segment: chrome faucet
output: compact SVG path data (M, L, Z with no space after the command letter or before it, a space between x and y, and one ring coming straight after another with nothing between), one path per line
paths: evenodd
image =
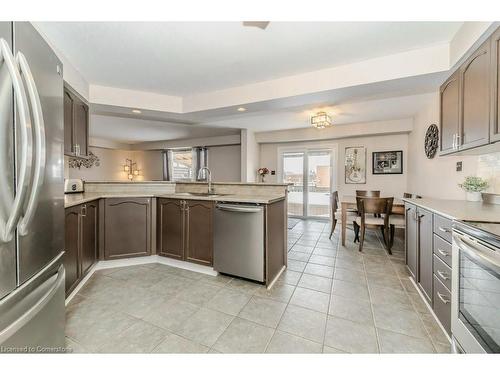
M212 194L214 193L212 185L211 176L211 172L209 168L207 167L201 167L198 173L198 180L201 180L202 178L202 171L206 170L208 174L207 178L206 179L208 182L208 194Z

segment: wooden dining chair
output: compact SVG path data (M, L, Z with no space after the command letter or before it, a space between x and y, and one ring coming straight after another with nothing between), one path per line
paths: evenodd
M337 222L342 219L342 215L341 211L339 207L339 202L338 191L331 192L331 219L332 217L331 231L329 237L331 239L335 229ZM347 210L346 215L347 223L353 222L357 215L357 211L353 210Z
M356 196L363 197L380 197L380 190L356 190Z
M392 208L394 198L360 197L356 198L359 216L355 219L355 232L360 234L360 236L356 236L359 240L359 251L361 252L363 247L365 236L365 232L367 228L380 229L383 237L385 248L388 249L389 229L389 219Z

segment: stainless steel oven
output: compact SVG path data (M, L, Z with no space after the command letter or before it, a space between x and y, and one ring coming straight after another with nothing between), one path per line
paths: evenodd
M452 276L452 311L451 322L454 347L465 353L500 353L500 224L480 223L464 223L460 222L454 224L453 233Z

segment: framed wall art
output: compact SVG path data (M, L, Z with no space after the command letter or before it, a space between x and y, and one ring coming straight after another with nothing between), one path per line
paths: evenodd
M358 147L345 147L345 184L366 184L366 151L365 147L362 146Z
M372 152L372 171L373 175L396 174L403 174L403 151L380 151L378 152Z

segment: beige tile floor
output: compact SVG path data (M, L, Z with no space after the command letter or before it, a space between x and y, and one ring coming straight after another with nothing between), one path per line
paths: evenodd
M397 237L391 257L386 253L377 232L369 232L363 253L359 253L349 230L346 248L339 245L338 229L330 241L328 223L316 221L301 221L288 233L289 266L276 285L269 292L261 285L225 276L212 277L159 264L152 264L98 271L68 305L66 328L67 344L74 352L179 353L433 353L447 353L451 350L448 341L409 280L404 264L403 240Z

